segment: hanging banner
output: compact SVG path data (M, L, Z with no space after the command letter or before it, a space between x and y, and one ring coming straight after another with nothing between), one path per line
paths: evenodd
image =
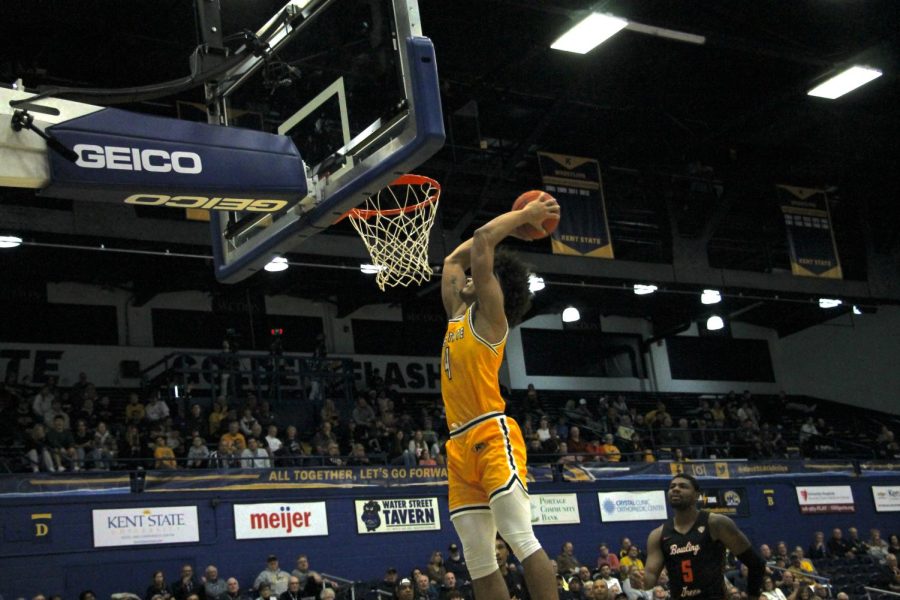
M776 185L776 192L784 219L790 253L792 274L798 276L842 279L842 271L830 221L830 212L826 192L822 190L781 185Z
M538 156L544 189L556 198L561 207L561 217L559 225L552 235L552 249L554 254L614 259L612 242L609 230L599 163L593 159L540 152Z

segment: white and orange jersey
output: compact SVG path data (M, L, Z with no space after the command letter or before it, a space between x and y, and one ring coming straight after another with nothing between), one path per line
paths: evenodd
M473 426L484 419L501 414L505 411L505 401L500 394L498 373L503 357L508 334L508 328L500 342L492 343L479 336L474 327L475 302L463 314L449 321L443 344L441 360L441 387L448 425L451 433L463 428Z

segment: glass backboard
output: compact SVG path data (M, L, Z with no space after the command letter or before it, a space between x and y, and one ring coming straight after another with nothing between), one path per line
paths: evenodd
M296 167L304 170L309 189L296 205L280 213L262 215L236 212L212 214L211 224L217 277L224 282L238 281L262 268L273 256L291 250L337 221L340 217L401 175L412 171L443 146L444 132L434 51L430 40L422 36L416 0L292 0L258 32L260 40L268 44L272 51L266 58L256 57L237 66L221 79L215 91L219 118L226 126L259 128L291 138L304 162Z

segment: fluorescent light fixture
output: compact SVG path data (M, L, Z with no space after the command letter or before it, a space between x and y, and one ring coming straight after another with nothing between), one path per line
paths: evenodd
M704 36L653 26L637 23L632 21L627 24L626 29L645 34L669 39L673 40L701 45L705 44L706 39Z
M617 33L628 25L628 21L609 15L594 12L572 27L552 44L551 48L558 50L581 54L585 54Z
M14 248L20 246L23 240L20 237L7 235L2 235L0 238L0 248Z
M529 275L529 291L532 293L543 290L546 286L543 278L533 273Z
M842 304L842 300L838 299L820 298L818 302L820 308L826 309L838 307Z
M849 68L820 84L808 92L808 95L830 99L835 99L881 76L882 71L875 69L856 65Z
M713 315L708 318L706 325L707 329L711 331L721 330L724 326L724 321L719 315Z
M269 272L280 272L288 269L289 267L288 260L284 257L279 256L275 256L269 263L265 265L264 269Z
M854 315L862 315L863 313L859 306L855 305L853 305L852 310Z
M360 271L364 274L377 274L385 268L380 265L376 265L368 263L360 264Z
M646 295L654 293L658 288L658 286L651 284L634 284L633 288L634 294L639 295Z
M566 323L576 322L576 321L580 320L580 313L577 308L570 306L565 308L562 314L562 321Z
M721 293L717 290L709 289L705 289L701 296L701 303L705 305L716 304L721 302Z

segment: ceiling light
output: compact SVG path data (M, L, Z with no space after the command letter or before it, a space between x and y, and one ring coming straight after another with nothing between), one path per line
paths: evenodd
M543 290L546 286L543 278L533 273L529 275L529 291L532 293Z
M585 54L620 31L629 23L625 19L599 13L593 13L575 25L554 42L550 47L554 49L581 54Z
M880 70L859 66L853 66L834 76L809 91L808 95L830 99L835 99L881 76L882 72Z
M722 318L718 315L714 315L709 317L706 324L706 328L711 331L721 330L724 326L724 322Z
M289 268L288 260L284 257L279 256L275 256L269 263L265 265L264 269L269 272L278 272L283 271Z
M627 25L628 30L673 40L701 45L705 44L706 39L704 36L653 26L646 25L630 21Z
M862 315L863 313L859 306L855 305L853 305L852 310L854 315Z
M19 237L15 236L2 235L0 238L0 248L13 248L17 247L21 244L23 240Z
M705 289L701 296L701 303L705 305L714 304L721 302L721 293L717 290L709 289Z
M563 310L562 317L562 321L566 323L576 322L576 321L580 320L580 313L578 309L572 306L570 306Z
M838 299L820 298L818 302L820 308L826 309L838 307L842 304L842 300Z
M654 293L658 288L658 286L651 284L634 284L633 290L636 295L646 295Z
M376 265L368 263L360 264L360 271L364 274L377 274L385 268L380 265Z

